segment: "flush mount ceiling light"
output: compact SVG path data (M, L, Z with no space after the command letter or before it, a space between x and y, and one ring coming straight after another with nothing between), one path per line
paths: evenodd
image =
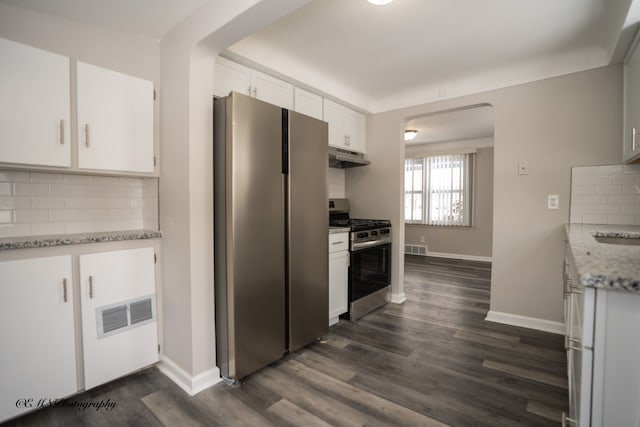
M417 130L405 130L404 135L404 139L405 141L409 141L413 140L416 136L418 132Z
M393 1L394 0L366 0L370 3L376 5L384 5L389 3Z

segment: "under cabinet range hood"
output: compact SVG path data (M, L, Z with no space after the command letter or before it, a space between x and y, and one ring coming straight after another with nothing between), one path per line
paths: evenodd
M368 165L370 163L365 157L363 153L355 152L334 147L329 146L328 152L329 156L329 167L338 168L348 168L352 167Z

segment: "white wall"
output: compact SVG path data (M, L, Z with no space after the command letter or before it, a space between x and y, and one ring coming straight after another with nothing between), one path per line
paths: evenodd
M518 315L554 322L562 322L562 288L563 224L569 221L570 170L572 166L617 163L621 161L622 97L621 66L611 66L597 69L433 103L372 115L368 123L367 145L371 166L347 170L347 195L351 200L356 215L387 217L392 220L394 246L399 249L404 243L402 202L404 147L401 134L408 119L426 114L472 105L492 104L495 112L493 268L491 298L491 311ZM396 299L403 294L402 251L394 250L392 291ZM560 210L546 210L547 194L560 194ZM518 161L529 163L530 175L517 176Z
M211 0L171 31L161 42L162 98L161 102L162 144L160 191L160 219L163 233L164 351L163 358L178 368L173 373L182 376L185 388L195 391L217 376L215 365L215 345L213 259L213 217L212 110L214 65L216 56L227 46L307 2L309 0L239 0L232 2L221 2Z

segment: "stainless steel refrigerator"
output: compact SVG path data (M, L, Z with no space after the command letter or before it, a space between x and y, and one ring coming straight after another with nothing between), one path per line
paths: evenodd
M222 376L237 380L310 343L328 332L328 211L327 206L328 126L325 122L233 92L227 97L216 100L214 106L214 249L217 363Z

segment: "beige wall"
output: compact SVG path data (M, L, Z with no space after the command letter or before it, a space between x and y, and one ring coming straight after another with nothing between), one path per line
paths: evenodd
M493 270L490 310L552 321L562 322L562 284L563 224L568 222L570 166L619 163L621 158L622 98L621 66L611 66L574 74L373 115L368 122L367 145L372 164L365 168L355 168L347 172L347 194L357 215L386 217L392 220L394 249L392 295L398 299L403 293L403 257L399 249L404 242L402 191L404 148L402 133L407 120L417 116L467 106L489 103L495 108ZM547 194L560 194L560 210L546 210ZM517 176L518 161L527 161L530 171L528 176Z
M492 254L493 208L493 158L494 152L493 147L477 148L475 163L474 178L474 194L473 219L471 227L441 227L411 224L405 225L405 244L428 245L428 251L443 254L490 258ZM426 243L421 243L420 236L425 236Z

